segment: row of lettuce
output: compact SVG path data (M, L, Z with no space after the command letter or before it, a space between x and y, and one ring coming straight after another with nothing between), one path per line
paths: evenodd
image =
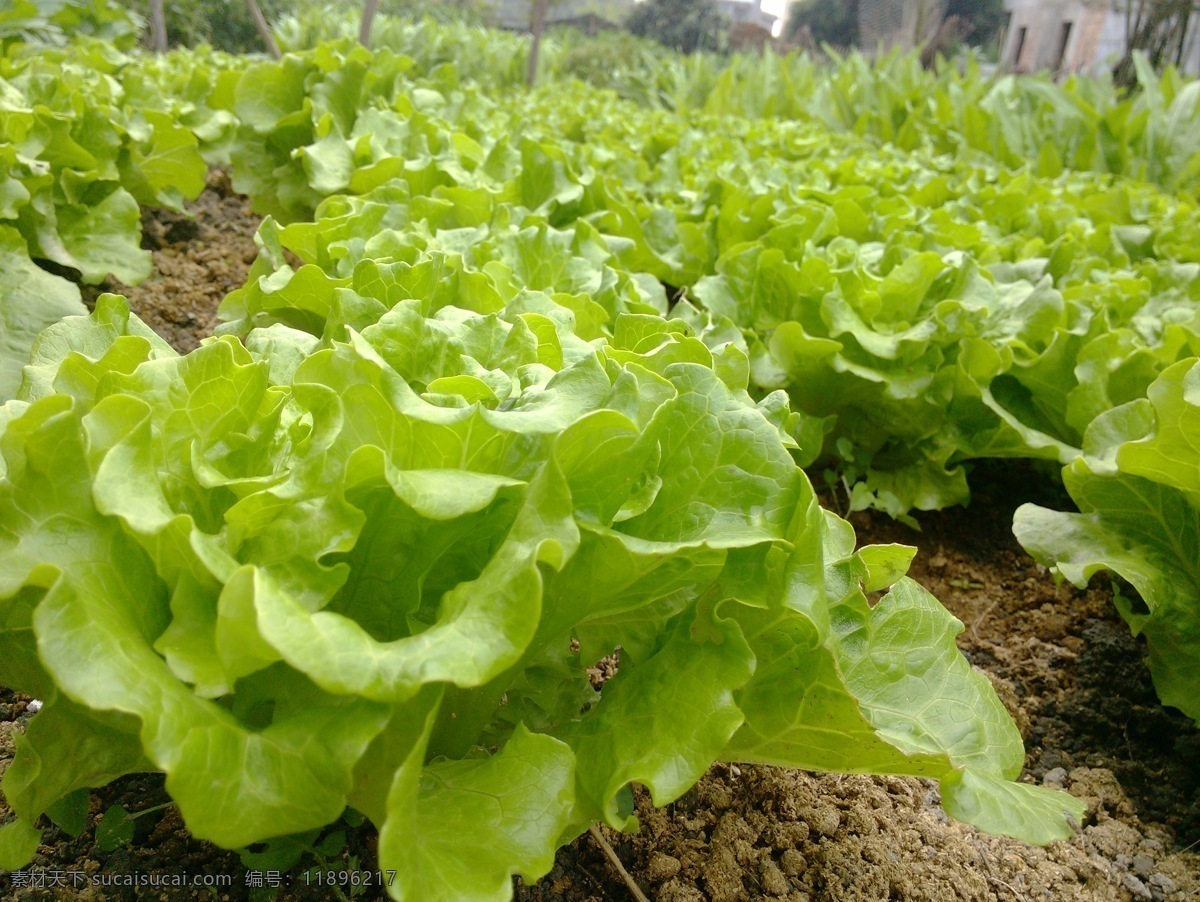
M873 61L859 54L823 59L808 53L678 54L620 31L585 38L568 30L549 34L541 50L539 80L560 83L578 79L655 110L805 121L914 150L981 155L1015 169L1032 164L1039 174L1053 176L1065 169L1123 175L1200 197L1200 86L1186 81L1173 68L1158 76L1144 56L1135 58L1139 90L1129 94L1106 78L1072 77L1057 85L1048 75L987 77L980 59L966 54L930 72L914 54L897 53ZM497 94L519 88L526 76L529 38L462 23L439 23L388 16L378 20L371 44L411 58L426 72L446 62ZM333 5L313 5L278 22L274 32L283 48L302 52L332 40L350 40L358 36L358 12Z
M1019 783L1022 741L988 683L955 650L956 621L904 575L912 549L856 546L848 524L820 508L800 465L835 467L851 486L852 505L906 513L966 501L969 460L1018 456L1063 463L1083 514L1022 511L1021 538L1076 580L1103 566L1124 573L1142 593L1124 612L1149 637L1158 691L1195 718L1196 593L1179 583L1198 561L1194 442L1197 430L1196 203L1139 182L1067 171L1050 178L981 156L895 147L810 122L659 110L575 83L500 96L454 67L342 42L262 63L202 54L133 59L91 42L39 69L46 56L9 54L9 106L60 136L31 146L51 181L37 209L64 209L93 184L134 203L175 203L199 189L205 163L225 162L266 218L249 283L224 301L219 337L179 357L110 295L90 315L55 322L35 340L0 412L0 682L45 700L1 785L17 820L0 828L0 867L17 867L36 851L41 814L63 823L95 787L129 772L159 770L193 834L232 847L321 830L351 804L380 826L380 865L399 874L398 899L507 898L514 871L532 880L550 868L555 848L598 820L629 827L629 783L645 784L658 805L679 797L715 759L935 777L954 816L1038 843L1065 836L1083 808L1066 796ZM68 282L33 265L35 255L95 278L141 257L95 219L93 253L113 255L91 272L51 256L21 206L4 227L17 278L6 285L5 319L34 332L37 298ZM147 160L178 169L179 194L148 195ZM597 695L585 668L620 647L620 673ZM153 153L155 121L188 137ZM103 117L89 114L88 94L110 98ZM1144 517L1164 530L1129 532Z
M805 53L679 54L617 30L587 37L566 28L547 34L539 55L539 79L562 82L577 78L649 107L679 112L798 119L912 148L929 146L941 152L976 151L1015 168L1034 160L1045 175L1061 168L1119 174L1196 194L1200 183L1199 89L1184 82L1172 68L1159 78L1144 57L1135 59L1140 90L1129 95L1105 79L1071 77L1059 86L1047 77L981 77L979 58L964 55L929 72L914 55L897 55L872 63L860 55L822 60ZM440 9L418 4L394 4L374 24L370 44L408 57L425 73L445 63L497 93L515 90L524 84L531 44L528 36L487 29L454 7ZM130 51L144 23L125 6L102 0L16 0L0 18L0 49L20 48L23 43L69 45L72 39L96 38ZM286 51L304 52L327 42L357 39L361 10L343 4L304 0L272 25L276 43Z
M394 72L405 60L355 49L336 68L338 83L358 86L349 120L327 103L322 63L288 76L308 86L287 108L242 108L267 156L234 154L235 178L283 222L264 226L264 252L246 288L227 299L223 312L230 334L279 321L332 341L365 326L405 292L452 290L461 304L485 312L519 301L522 290L543 290L573 311L577 333L590 340L609 337L620 314L670 311L760 398L782 388L789 395L797 461L835 469L848 487L850 508L878 507L895 516L967 502L969 461L983 458L1026 458L1066 465L1066 484L1083 515L1061 515L1026 508L1018 519L1018 535L1035 555L1081 584L1103 566L1131 580L1141 597L1121 600L1127 620L1149 640L1151 670L1162 699L1199 719L1194 662L1200 658L1200 575L1193 552L1199 540L1194 392L1167 406L1151 404L1200 352L1200 211L1192 198L1131 180L1065 171L1050 179L972 155L903 151L793 121L691 116L648 110L577 85L493 101L443 69L415 90ZM399 280L376 304L354 301L359 282L387 284ZM1132 464L1144 448L1170 446L1150 469ZM247 71L246 84L262 85L276 67ZM402 111L403 125L379 126L390 110ZM285 263L285 250L304 263L297 271Z
M1171 69L1160 78L1139 58L1140 91L1126 98L1108 82L1075 78L1060 86L1038 78L984 78L974 60L930 73L912 56L895 55L873 63L857 55L825 65L806 55L681 56L627 36L584 39L567 32L549 39L544 78L566 87L579 78L649 108L682 113L794 120L924 153L963 155L1052 178L1066 170L1123 175L1194 196L1200 195L1200 85L1185 82ZM110 272L128 282L145 276L148 259L135 248L137 219L131 202L176 206L201 188L202 163L228 163L235 110L234 84L247 59L200 50L159 59L124 55L86 32L112 37L130 23L104 17L104 3L68 3L38 29L29 24L46 13L28 1L3 22L3 122L8 177L0 197L0 221L18 226L33 256L76 270L90 283ZM526 39L476 26L383 16L376 24L372 44L402 59L408 76L468 81L489 98L503 98L517 89L525 69ZM305 53L333 37L346 53L358 19L346 10L311 8L276 24L281 46ZM16 43L12 40L68 28L85 35L63 47Z

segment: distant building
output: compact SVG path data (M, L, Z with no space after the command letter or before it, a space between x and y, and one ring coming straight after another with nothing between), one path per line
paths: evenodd
M1049 70L1054 72L1096 74L1109 69L1124 55L1127 45L1127 0L1004 0L1008 18L999 62L1008 69L1019 71ZM1200 23L1189 28L1184 38L1180 60L1180 68L1190 75L1200 74Z
M716 5L723 15L730 21L731 25L748 25L763 29L770 33L774 29L779 17L763 9L762 4L763 0L716 0Z
M635 7L635 0L551 0L547 7L546 24L551 25L601 21L616 25L621 24ZM534 5L533 0L492 0L492 18L498 26L513 30L527 30L531 27Z
M636 6L637 0L549 0L546 16L546 25L601 23L616 25L622 24ZM714 0L714 4L733 26L751 27L771 33L780 18L762 8L763 0ZM491 20L500 27L512 30L528 30L532 23L534 0L491 0Z

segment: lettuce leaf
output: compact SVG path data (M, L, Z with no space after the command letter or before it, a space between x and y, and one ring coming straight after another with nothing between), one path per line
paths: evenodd
M1058 512L1027 504L1018 509L1013 526L1019 541L1035 558L1081 588L1098 571L1109 570L1131 583L1138 595L1116 594L1118 609L1135 634L1146 637L1149 668L1160 699L1200 722L1200 678L1193 663L1200 658L1200 481L1196 450L1200 445L1200 362L1184 360L1164 370L1150 387L1147 398L1128 403L1099 416L1086 433L1085 455L1064 468L1063 481L1080 513Z
M13 398L20 383L22 366L28 361L30 349L39 332L62 317L81 314L85 312L78 288L64 279L54 276L37 267L29 258L24 239L14 228L0 225L0 312L0 399Z

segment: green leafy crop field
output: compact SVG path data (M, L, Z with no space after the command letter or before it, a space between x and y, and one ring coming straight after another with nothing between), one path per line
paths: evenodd
M1011 704L959 649L964 625L908 574L917 549L894 541L859 543L848 517L888 516L912 527L928 512L969 504L980 469L1063 486L1016 497L1015 537L1038 562L1083 589L1098 571L1116 575L1115 608L1140 638L1160 703L1200 722L1200 88L1142 65L1140 90L1127 98L1105 82L983 76L974 62L928 74L912 59L682 58L635 43L625 70L579 64L609 51L567 35L549 42L541 87L521 89L522 39L461 25L382 19L372 51L355 44L330 12L281 23L282 61L187 50L151 58L104 34L49 45L14 31L0 70L0 685L39 702L4 773L0 868L20 872L54 833L87 823L93 791L134 774L157 773L189 836L287 870L307 854L340 855L339 823L374 826L373 860L397 900L504 899L554 869L556 851L599 824L624 832L681 798L717 763L934 780L944 812L983 831L1038 845L1070 841L1097 811L1054 780L1021 780L1028 753ZM245 282L222 299L216 333L183 355L100 286L162 276L141 238L143 218L184 210L219 166L262 218Z

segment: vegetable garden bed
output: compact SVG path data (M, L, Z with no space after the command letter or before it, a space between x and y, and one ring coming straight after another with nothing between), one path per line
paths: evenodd
M1185 898L1195 893L1200 702L1200 86L1139 62L1137 94L1095 81L984 77L973 62L927 74L912 57L682 59L652 48L628 71L516 90L519 37L389 19L372 50L342 36L333 11L281 26L282 60L227 56L204 49L150 57L132 50L132 31L107 40L18 27L3 38L0 152L8 165L0 216L0 660L3 772L0 851L4 893L144 897L137 873L221 877L220 887L164 886L165 897L369 897L458 902L522 898L605 899L645 890L658 898Z
M810 774L766 767L717 765L683 799L656 811L641 792L636 800L643 827L635 834L604 833L625 866L651 898L668 902L708 899L1091 899L1192 898L1200 892L1200 731L1178 712L1159 706L1144 663L1144 646L1120 620L1105 582L1083 591L1062 585L1021 551L1009 531L1013 509L1024 500L1062 507L1061 494L1025 465L994 463L975 473L973 505L919 516L921 532L866 511L850 517L862 544L903 542L920 549L910 571L966 625L958 645L990 678L1025 736L1027 778L1065 788L1089 804L1080 835L1041 849L952 822L939 809L934 784L914 779ZM237 855L190 838L158 777L134 776L97 790L79 837L51 830L32 867L46 874L222 874L234 880L211 897L232 900L266 897L268 888L253 889L254 874ZM184 226L169 212L151 216L146 231L154 251L155 277L127 292L134 310L182 351L196 346L215 323L215 305L231 285L241 285L252 255L255 218L217 175L195 206L196 220ZM517 886L517 898L529 900L601 900L626 898L628 891L587 834L560 852L552 872L534 886ZM376 851L373 830L342 826L323 837L328 854L309 853L285 875L279 900L335 898L319 872L371 871ZM0 877L0 893L17 900L146 898L144 889L114 886L84 891L14 886L12 875ZM12 756L12 737L28 720L28 699L6 691L0 698L0 770ZM117 804L136 815L131 842L97 841L97 823ZM167 900L206 898L200 890L163 887L154 896ZM383 899L377 888L340 889L350 898ZM846 498L827 495L824 504L836 510Z

